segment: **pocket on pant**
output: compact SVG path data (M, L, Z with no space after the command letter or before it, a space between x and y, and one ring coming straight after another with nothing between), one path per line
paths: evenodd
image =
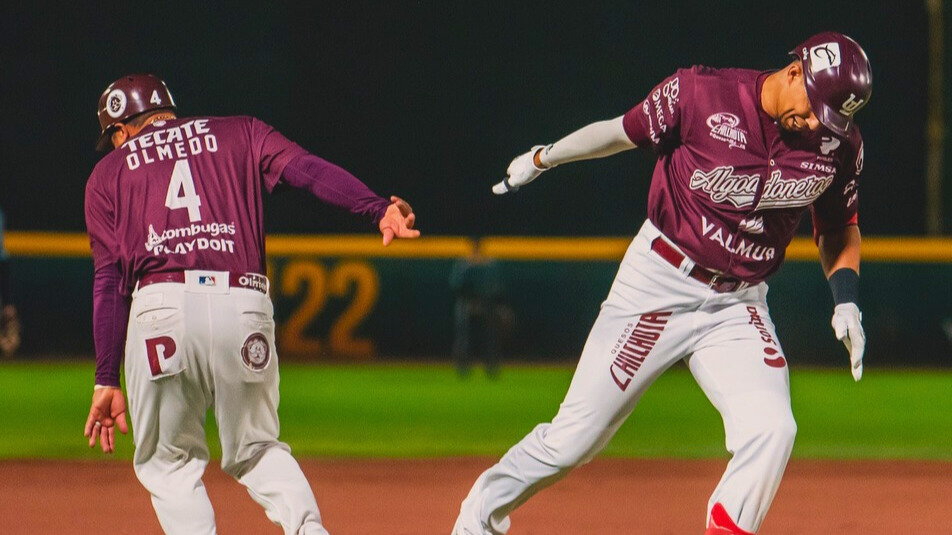
M152 381L180 373L185 370L184 321L182 309L174 304L165 302L161 294L144 296L140 303L132 303L138 337L135 343L143 344L144 353L148 362Z
M265 296L255 297L247 299L240 299L238 308L239 316L239 333L241 337L241 345L239 349L239 357L244 369L243 378L249 382L262 382L274 376L273 371L276 367L275 326L272 314L272 306L269 299Z

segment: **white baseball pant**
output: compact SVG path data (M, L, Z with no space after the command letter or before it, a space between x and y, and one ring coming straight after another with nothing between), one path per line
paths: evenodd
M570 470L591 460L607 444L654 380L675 363L685 358L692 375L723 418L727 449L733 456L708 502L707 513L719 502L739 528L753 532L759 528L780 483L794 440L796 426L791 410L787 367L766 304L767 284L761 283L736 292L718 293L688 275L694 264L687 257L677 269L650 249L651 242L662 235L647 221L628 249L609 293L591 330L566 397L552 422L539 425L478 478L462 504L453 535L503 535L510 529L509 514L537 492L564 477Z
M137 478L151 494L153 506L164 532L171 534L216 534L214 513L201 478L210 457L204 429L207 410L213 407L222 447L222 469L246 487L252 498L264 508L269 519L282 527L286 535L314 534L326 535L312 490L286 444L278 441L279 372L274 342L273 306L267 294L251 289L228 287L228 272L186 271L185 283L160 283L138 288L133 295L126 347L125 372L135 447L134 465Z

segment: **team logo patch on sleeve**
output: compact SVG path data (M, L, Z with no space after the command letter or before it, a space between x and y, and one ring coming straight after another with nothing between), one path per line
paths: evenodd
M864 160L864 145L861 143L858 154L855 164L856 171L855 175L859 175L862 173Z
M747 140L747 131L739 127L740 123L739 117L731 113L724 112L720 112L709 116L706 122L711 129L710 136L719 141L726 142L730 148L737 148L746 150Z
M241 349L242 360L247 367L253 371L261 371L268 367L270 360L270 345L266 337L261 333L253 333L247 337Z
M841 143L837 137L829 136L825 136L821 138L821 144L820 149L823 155L828 155L839 147Z

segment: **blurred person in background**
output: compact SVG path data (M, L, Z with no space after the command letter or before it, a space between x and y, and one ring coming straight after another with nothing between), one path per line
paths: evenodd
M12 287L9 262L9 254L5 247L5 221L3 213L0 209L0 357L8 358L12 356L20 346L20 324L17 311L12 298Z
M499 375L502 337L510 330L513 323L513 313L504 300L505 290L497 261L482 254L479 238L475 238L471 254L457 259L453 266L450 279L450 286L455 297L453 358L457 371L462 378L468 376L473 365L481 360L484 364L487 375L493 378Z

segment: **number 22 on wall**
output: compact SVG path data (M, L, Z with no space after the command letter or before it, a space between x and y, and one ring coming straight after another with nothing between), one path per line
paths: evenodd
M375 346L372 339L357 337L357 331L363 322L373 310L378 298L380 285L377 273L371 265L362 261L344 261L329 269L320 262L302 259L289 262L278 274L280 295L286 297L303 296L301 302L279 329L279 345L287 352L320 358L326 354L359 359L370 359L375 355ZM329 297L349 299L349 303L339 315L329 319L330 327L326 341L315 338L308 334L327 303ZM273 274L275 269L269 268L269 273Z

